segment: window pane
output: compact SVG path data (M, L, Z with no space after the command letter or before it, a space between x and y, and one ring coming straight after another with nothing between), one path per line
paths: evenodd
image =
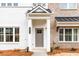
M13 42L13 35L6 35L6 42Z
M3 42L4 40L4 35L0 35L0 42Z
M59 35L59 41L63 41L63 35Z
M15 42L19 42L19 35L15 35Z
M67 8L67 3L61 3L59 4L60 8L65 8L63 9Z
M3 34L4 30L3 28L0 28L0 34Z
M0 28L0 42L3 42L4 40L4 29L2 28Z
M15 28L15 34L19 34L19 28Z
M6 28L6 34L13 34L13 28Z
M78 30L76 29L74 29L74 35L73 33L74 37L74 41L75 41L79 40L77 38Z
M13 40L13 28L6 28L6 42L12 42Z
M19 28L15 28L15 42L19 42Z
M63 29L60 29L59 32L59 41L63 41Z
M63 34L63 29L60 29L59 32L61 34Z
M18 6L18 3L14 3L14 6Z
M69 3L69 8L73 8L72 9L77 7L76 3Z
M65 29L65 41L72 41L72 29Z
M1 3L1 6L4 6L2 7L6 6L6 3Z
M7 3L7 6L12 6L12 3Z

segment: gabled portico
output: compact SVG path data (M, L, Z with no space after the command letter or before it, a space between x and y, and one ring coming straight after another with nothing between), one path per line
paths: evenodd
M28 25L28 46L31 52L32 51L34 50L32 49L39 48L43 48L47 50L45 51L50 51L50 18L51 20L50 16L51 18L51 13L50 9L46 9L39 5L37 6L33 9L28 11L27 13Z

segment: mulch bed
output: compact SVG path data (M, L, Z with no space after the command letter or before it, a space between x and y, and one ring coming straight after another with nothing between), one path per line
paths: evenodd
M14 50L0 50L0 56L30 56L34 53L30 52L27 52L23 51L20 49L16 49Z
M53 55L63 53L79 53L79 49L73 49L75 50L67 49L55 49L51 52L46 53L49 55Z

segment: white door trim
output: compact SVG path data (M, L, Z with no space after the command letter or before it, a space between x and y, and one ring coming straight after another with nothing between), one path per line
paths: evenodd
M50 18L47 18L46 21L46 26L42 28L44 28L44 30L46 29L47 30L45 34L45 31L44 31L44 35L46 35L47 38L44 37L45 41L44 39L44 47L42 48L46 48L49 53L50 50ZM32 23L32 19L28 19L28 30L30 26L31 28L31 34L29 34L29 29L28 32L28 46L30 51L32 51L33 47L34 48L36 47L32 44L35 43L31 40L33 40L33 34L34 36L33 29L34 28ZM41 27L36 27L39 28ZM40 18L39 17L39 19L40 19ZM34 39L34 41L35 41L35 40Z
M36 37L35 34L36 36L35 29L38 28L43 28L43 42L43 47L40 47L41 48L45 48L45 37L46 33L45 35L44 31L45 33L44 29L46 28L42 27L36 27L32 30L34 31L33 35L34 33L34 37L33 41L34 39L33 43L33 47L36 48L40 48L38 47L36 47L35 44Z

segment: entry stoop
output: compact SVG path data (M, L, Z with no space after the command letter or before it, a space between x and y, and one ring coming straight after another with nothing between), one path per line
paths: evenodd
M47 56L47 50L44 48L35 48L31 51L33 51L33 55L31 56Z
M43 48L35 48L31 50L34 52L47 52L47 49Z

